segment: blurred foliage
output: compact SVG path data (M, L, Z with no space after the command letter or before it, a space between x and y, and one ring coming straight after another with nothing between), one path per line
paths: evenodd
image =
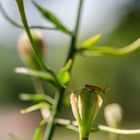
M82 58L81 56L77 56L72 72L72 76L70 86L69 84L70 89L74 89L82 87L86 83L95 85L99 85L101 87L105 87L106 83L111 90L104 96L105 100L104 106L105 105L112 102L117 102L121 104L124 109L125 115L125 119L139 119L140 115L139 109L140 103L139 101L140 97L140 85L139 87L140 79L140 65L139 61L140 57L140 49L130 54L123 56L107 56L91 58ZM15 103L19 102L18 95L23 92L33 93L33 89L31 81L29 78L15 74L14 71L15 67L23 66L17 54L15 47L6 47L0 44L0 104ZM137 39L140 35L139 24L140 26L140 1L136 0L133 0L128 9L127 15L121 21L113 32L103 37L101 44L110 45L121 47L126 45ZM62 61L64 61L62 57L65 56L66 48L61 46L61 50L56 44L56 47L49 48L49 54L50 58L48 58L47 64L51 66L54 65L53 68L57 71L60 66ZM48 93L51 91L51 87L48 84L47 89ZM103 115L101 112L99 115L99 121L102 117L103 120ZM66 96L68 96L69 90L67 90ZM63 109L67 112L69 111Z
M22 77L18 77L17 74L15 74L14 70L17 65L21 65L19 58L17 54L17 52L14 47L3 47L1 44L0 53L0 86L0 102L1 104L14 103L18 101L18 96L20 92L27 91L33 91L33 89L31 85L31 81L29 79Z

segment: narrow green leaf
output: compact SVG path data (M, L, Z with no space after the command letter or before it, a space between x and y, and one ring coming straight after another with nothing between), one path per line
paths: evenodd
M60 71L57 76L58 80L59 81L61 85L63 85L67 84L70 80L70 76L69 69L71 68L72 62L70 59L66 64Z
M57 17L57 16L48 10L39 5L34 1L32 1L35 6L40 12L43 17L44 17L56 26L56 28L62 31L63 32L68 33L66 34L71 34L71 33L65 26Z
M41 103L36 104L29 107L25 109L22 109L21 112L23 114L30 113L30 112L38 110L44 108L50 108L50 105L45 102L41 102Z
M101 39L101 35L100 34L96 34L98 35L92 37L85 41L81 44L80 49L87 49L92 47Z
M122 48L105 47L94 47L87 50L81 50L79 51L82 55L87 56L95 56L110 55L124 55L132 52L140 48L140 38L138 38L138 39L129 45Z
M17 68L16 67L15 72L19 74L27 75L39 78L43 79L51 83L56 86L57 84L57 82L55 78L49 73L35 70L30 69L23 67L19 67L21 68Z
M36 102L47 101L47 103L52 104L53 104L54 100L49 96L42 94L31 94L23 93L19 95L19 97L21 100L28 101L32 101Z
M23 25L22 25L10 17L4 8L0 0L0 10L3 16L7 21L13 25L18 28L24 28ZM33 28L38 29L36 28L41 29L54 30L56 30L56 28L52 27L37 25L33 25L29 27L32 29L35 29Z
M46 120L42 120L39 124L40 125L36 128L33 138L33 140L41 140L44 126L45 126L46 122Z

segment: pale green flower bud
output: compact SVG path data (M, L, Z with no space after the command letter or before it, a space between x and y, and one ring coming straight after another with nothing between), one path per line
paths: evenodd
M70 96L72 111L76 120L78 123L80 133L80 137L83 138L88 138L92 124L93 124L93 120L94 121L101 106L103 101L100 95L96 93L97 92L93 90L89 90L84 88L85 89L83 89L78 93L75 92L71 93L71 98Z
M107 105L105 108L104 113L106 122L108 126L115 128L119 128L120 125L122 120L122 109L120 105L116 103L114 103Z
M29 39L26 33L23 33L19 38L18 43L18 47L17 45L19 53L22 60L25 64L26 65L31 68L35 69L39 69L39 67L40 67L35 55L35 53L33 49ZM47 45L46 45L42 34L37 30L32 30L31 33L33 38L36 43L38 48L37 48L42 58L43 59L45 55Z

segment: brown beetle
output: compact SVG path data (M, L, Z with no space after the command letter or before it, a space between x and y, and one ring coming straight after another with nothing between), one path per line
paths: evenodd
M96 93L100 93L101 92L105 94L106 90L107 89L103 89L99 87L91 85L86 84L84 89L89 90L96 91Z

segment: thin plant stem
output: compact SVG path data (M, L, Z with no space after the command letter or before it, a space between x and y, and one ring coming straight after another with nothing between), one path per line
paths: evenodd
M60 97L60 95L58 91L57 92L56 94L55 92L55 98L54 99L55 101L53 105L51 117L46 128L45 134L44 135L43 140L47 140L51 139L53 132L54 122L57 112L58 104Z
M34 87L36 93L39 93L45 95L45 92L43 82L41 79L37 78L32 78L33 83ZM40 113L41 113L43 119L45 119L46 116L43 115L43 111L44 110L40 109ZM48 108L47 109L48 111Z
M102 131L107 132L108 132L121 135L140 135L140 129L132 130L127 130L117 129L106 126L102 125L98 125L97 128Z
M36 93L45 94L45 93L43 85L42 80L38 78L32 78L32 83L33 81L34 88L36 92Z
M130 136L135 135L140 135L140 129L136 129L132 130L121 129L113 128L108 126L102 125L93 125L92 129L91 127L91 132L104 131L104 132L116 134L120 135L124 135L128 136L126 135L132 135ZM78 123L77 125L76 121L72 121L65 119L55 119L55 123L59 126L61 126L69 129L70 126L72 129L70 129L76 132L80 132L78 130ZM74 127L71 127L72 126Z
M74 30L74 32L71 37L71 41L69 50L66 60L65 64L69 59L73 59L74 56L76 51L76 45L78 37L80 21L81 18L82 8L84 0L80 0L79 5L77 18L76 23Z
M37 50L37 47L34 41L30 32L30 31L27 21L25 13L24 8L23 0L16 0L18 7L21 18L25 29L28 36L35 51L37 58L37 59L39 63L42 67L42 68L48 72L50 72L55 78L55 75L51 70L47 68L41 59L40 55ZM62 101L65 90L65 88L61 87L60 89L60 93L56 93L55 96L55 103L53 104L52 115L52 116L49 122L44 136L44 140L50 140L52 136L53 132L54 125L54 121L57 113L57 110L61 111L60 110L62 103ZM83 2L85 0L80 0L79 4L77 20L76 21L76 25L74 31L74 32L71 37L70 49L68 53L68 55L66 59L65 63L70 59L74 60L74 56L76 51L76 46L78 34L80 21L81 13Z
M56 124L55 120L57 116L57 112L60 112L62 104L63 97L65 92L65 88L63 87L61 87L57 89L57 93L55 93L55 101L52 108L52 115L50 119L46 128L44 136L44 140L51 140L54 131L54 127L57 123ZM23 0L16 0L21 18L25 29L27 34L34 49L36 56L37 60L44 70L50 73L56 78L56 77L52 70L51 70L47 67L45 65L41 58L41 57L38 51L36 43L34 41L30 31L30 26L29 28L25 13L24 7ZM65 64L70 58L73 62L76 51L76 46L78 38L79 27L80 23L81 13L84 0L80 0L79 4L77 20L76 19L76 24L74 30L72 35L71 33L71 39L69 51L66 59ZM103 131L115 134L122 135L140 135L140 129L132 130L125 130L117 129L106 126L100 125L96 125L98 126L94 126L94 128L90 130L94 132L97 131ZM78 127L73 125L74 124L62 125L63 126L72 130L72 129L76 131ZM44 89L41 86L43 85L40 83L41 85L35 90L44 93ZM8 20L16 26L22 27L20 25L14 22L5 14L6 17L10 19ZM80 140L88 140L88 138L80 138ZM71 69L68 71L71 72ZM35 87L37 87L36 85Z
M8 15L3 6L0 0L0 10L2 14L5 18L8 22L9 20L9 24L10 23L16 27L23 29L24 27L24 26L14 20ZM55 27L50 27L38 25L32 25L28 27L31 29L35 29L33 28L37 29L35 28L42 29L53 30L57 30L57 28Z
M88 138L80 138L80 140L88 140Z
M8 22L9 22L13 25L19 28L22 28L22 25L21 25L13 20L13 19L10 18L4 9L0 0L0 10L2 14Z
M62 102L65 91L65 88L61 87L60 90L60 91L61 92L57 93L56 97L57 96L55 100L56 104L55 102L52 112L52 117L50 122L49 122L47 127L45 131L44 140L51 140L53 132L54 132L54 128L55 124L54 122L57 114L57 110L59 112L61 109ZM74 60L74 56L76 52L76 46L78 35L79 28L81 15L82 11L83 1L85 0L80 0L78 9L78 13L76 23L74 30L74 32L71 37L70 48L65 62L66 64L69 59ZM69 73L71 70L70 68Z
M46 66L43 61L41 57L39 52L38 51L37 45L34 40L31 34L30 29L28 25L27 19L26 18L26 14L25 13L23 0L16 0L19 11L21 18L22 21L26 32L28 36L34 50L35 54L37 60L40 65L40 67L41 65L43 69L48 72L52 74L56 80L56 77L53 71L51 70L47 67Z

